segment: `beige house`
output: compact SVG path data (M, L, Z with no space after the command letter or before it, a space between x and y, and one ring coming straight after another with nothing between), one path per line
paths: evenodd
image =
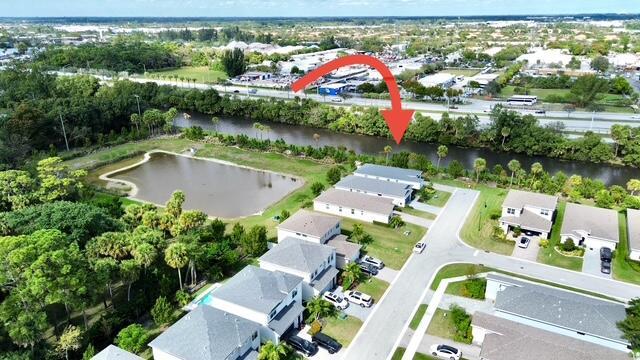
M520 228L524 232L528 232L543 238L548 238L551 231L555 211L557 207L558 199L556 196L517 190L510 190L502 205L502 215L499 221L502 228L506 233L516 228Z

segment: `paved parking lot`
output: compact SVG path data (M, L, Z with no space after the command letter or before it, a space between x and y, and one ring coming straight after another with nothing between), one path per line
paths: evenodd
M589 274L594 275L605 278L611 278L611 274L603 274L601 271L601 264L599 252L599 249L592 249L586 248L584 258L582 271Z
M528 247L523 249L523 248L518 247L519 237L516 241L516 245L511 256L532 261L537 261L537 256L539 249L539 237L535 236L532 237L528 237L531 241Z

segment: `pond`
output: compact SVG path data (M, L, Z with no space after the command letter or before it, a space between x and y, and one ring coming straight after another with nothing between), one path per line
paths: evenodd
M220 118L220 122L215 126L210 122L211 116L197 113L193 113L191 118L187 120L181 114L175 121L175 125L179 127L200 126L205 129L214 130L227 134L245 134L252 137L267 138L274 140L282 138L285 142L297 145L328 146L338 146L342 145L359 153L374 154L380 154L385 146L390 145L396 151L404 150L426 155L434 164L437 160L436 150L438 145L404 140L399 146L391 139L361 135L338 133L324 129L278 123L263 123L270 126L270 131L261 133L256 131L253 127L253 121L234 118ZM545 170L552 174L561 171L569 176L575 174L603 181L607 185L617 184L624 186L629 179L640 177L640 171L636 168L576 161L564 161L557 159L539 156L532 156L494 151L484 148L464 148L451 145L449 149L448 156L442 160L441 165L445 166L454 159L460 161L465 168L472 169L474 160L479 157L485 158L490 168L499 163L506 169L508 161L514 159L519 160L523 168L528 170L533 162L540 162ZM320 135L318 140L314 140L314 134Z
M165 204L175 190L180 189L185 193L184 209L200 209L210 216L228 219L257 214L303 185L303 180L291 176L248 168L226 163L161 152L153 152L147 155L148 160L123 170L110 174L109 179L120 180L130 183L134 189L131 194L133 198L159 205Z

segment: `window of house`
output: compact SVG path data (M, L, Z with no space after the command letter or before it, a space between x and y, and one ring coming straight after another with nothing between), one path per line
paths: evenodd
M353 209L351 209L351 214L355 214L355 210Z
M294 289L292 292L292 299L296 297L297 295L297 289Z
M254 332L252 335L252 341L256 339L258 336L258 332Z
M362 209L361 211L361 215L364 215L364 211Z
M511 215L515 214L515 209L513 208L507 208L507 214L513 214Z
M327 210L331 208L330 207L327 203L326 205L326 208Z
M339 208L339 212L342 212L342 208L341 205Z
M277 306L269 313L269 319L272 319L276 314Z
M548 216L549 214L549 210L547 209L541 209L540 214L544 216Z

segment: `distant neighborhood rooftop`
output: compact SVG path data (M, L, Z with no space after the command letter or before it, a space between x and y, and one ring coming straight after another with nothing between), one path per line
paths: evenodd
M340 223L340 218L335 216L327 215L322 214L302 209L292 215L287 219L278 225L278 229L305 234L315 237L321 237L324 235Z
M219 288L211 292L215 302L216 298L251 309L264 313L268 313L277 305L286 298L291 291L302 281L301 277L278 271L273 272L249 265L230 279Z
M618 242L619 240L618 214L615 210L599 208L585 205L571 203L567 203L560 235L574 234L580 236L576 231L585 231L592 237L607 239Z
M354 173L358 174L381 177L393 179L400 179L410 181L414 181L419 179L422 173L421 171L394 167L385 166L373 164L365 164L356 169Z
M627 353L615 350L533 327L478 311L473 315L472 322L473 327L479 327L488 331L482 343L481 358L489 360L539 360L543 359L564 360L624 360L629 358Z
M180 359L217 360L227 359L237 348L238 344L242 344L259 331L260 325L256 323L214 308L207 305L200 305L179 320L151 342L149 346Z
M628 208L627 211L628 233L629 245L630 249L640 251L640 210L637 210Z
M110 345L104 349L93 357L92 360L143 360L142 358L113 345Z
M523 208L525 205L545 209L555 209L558 201L558 197L545 194L524 191L516 190L510 190L507 195L503 203L503 207L518 208Z
M260 261L282 266L307 273L311 273L320 267L331 255L334 251L333 247L290 237L286 237L266 253L260 257Z
M488 274L488 279L511 285L498 292L495 301L495 308L497 312L502 312L543 323L625 344L626 340L622 339L622 332L617 328L616 323L625 319L626 315L624 304L575 293L546 286L518 280L513 278L495 274Z
M357 209L379 214L392 214L394 207L394 205L390 199L381 198L342 190L333 189L329 189L316 198L317 202L326 203L347 208Z
M380 194L390 196L403 198L412 192L412 188L409 184L389 182L388 181L372 179L373 178L367 178L360 176L349 175L338 182L335 186L338 188L351 189L365 191L368 193Z

